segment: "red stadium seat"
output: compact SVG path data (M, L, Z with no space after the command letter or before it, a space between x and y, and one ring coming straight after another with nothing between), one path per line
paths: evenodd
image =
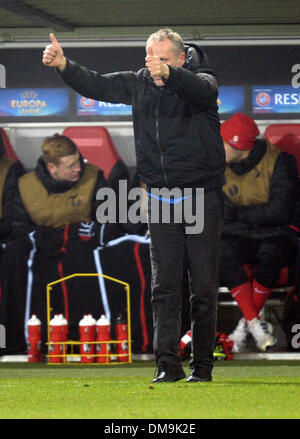
M12 146L6 133L4 129L2 128L0 128L0 145L1 147L2 145L6 152L5 152L4 156L11 158L15 160L19 160L19 159L14 151Z
M106 180L112 187L116 187L120 179L129 179L129 173L126 166L120 157L115 147L107 129L103 127L94 126L84 127L80 126L78 127L67 127L63 132L64 135L72 139L77 146L83 157L89 161L92 164L103 170Z
M103 127L68 127L63 132L64 135L72 139L77 146L83 157L88 160L92 164L103 170L107 179L113 167L120 158L117 152L107 129Z
M271 144L278 148L282 151L289 153L294 156L297 162L298 170L300 176L300 124L272 124L265 129L264 138L268 140Z

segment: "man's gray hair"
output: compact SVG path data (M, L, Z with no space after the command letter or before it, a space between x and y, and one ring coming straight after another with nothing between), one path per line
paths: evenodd
M165 29L161 29L154 33L150 35L148 39L146 44L146 48L154 41L158 42L167 39L169 39L173 44L175 54L179 57L180 53L184 52L184 43L181 36L177 33L172 30L172 29L167 28Z

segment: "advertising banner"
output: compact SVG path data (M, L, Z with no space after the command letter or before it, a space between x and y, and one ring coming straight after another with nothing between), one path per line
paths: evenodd
M233 114L237 112L245 112L245 107L244 86L221 86L219 91L218 102L219 114Z
M69 110L69 90L61 88L45 89L40 89L0 89L0 116L18 117L31 116L59 116L68 114Z
M132 115L132 106L119 103L110 103L99 101L81 96L81 95L77 94L77 105L76 116L92 116L96 115L109 116Z
M252 112L257 114L258 113L300 113L300 95L299 91L291 86L287 85L278 85L274 86L252 86Z

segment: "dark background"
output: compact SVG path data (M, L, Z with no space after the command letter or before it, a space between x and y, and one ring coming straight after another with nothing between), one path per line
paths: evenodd
M299 46L268 45L262 46L213 46L203 47L209 59L219 78L220 85L246 85L246 113L251 114L251 85L291 85L292 76L295 75L291 71L293 65L300 64ZM65 86L53 68L45 67L41 61L43 49L2 49L0 53L0 63L6 67L6 82L7 88L52 88ZM103 73L126 70L136 71L144 66L145 51L143 47L122 48L64 48L65 55L90 69ZM36 117L2 117L7 122L16 121L37 122L41 120L46 121L78 121L131 120L130 116L76 116L76 93L71 91L70 115L66 116ZM255 115L255 119L288 119L299 118L299 114L273 114Z

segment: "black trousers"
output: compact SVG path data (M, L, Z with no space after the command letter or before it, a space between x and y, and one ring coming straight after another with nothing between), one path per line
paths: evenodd
M220 266L220 283L231 289L248 281L248 278L243 267L244 264L251 264L255 265L254 278L262 285L271 288L276 287L282 267L293 265L296 258L296 244L285 236L278 236L262 239L250 239L242 237L226 236L222 241L221 259Z
M148 212L149 228L151 240L150 249L152 276L152 301L154 328L153 347L156 363L180 364L180 359L178 355L179 347L181 320L183 263L185 252L187 257L191 288L190 303L193 359L190 366L196 366L211 370L213 366L213 354L215 343L218 289L218 273L220 253L220 239L223 220L223 194L221 189L205 192L203 214L204 224L203 231L195 234L187 233L187 225L184 216L181 223L176 223L173 216L169 223L152 223L151 207ZM193 209L198 201L198 197L193 197ZM174 209L173 204L170 209Z

